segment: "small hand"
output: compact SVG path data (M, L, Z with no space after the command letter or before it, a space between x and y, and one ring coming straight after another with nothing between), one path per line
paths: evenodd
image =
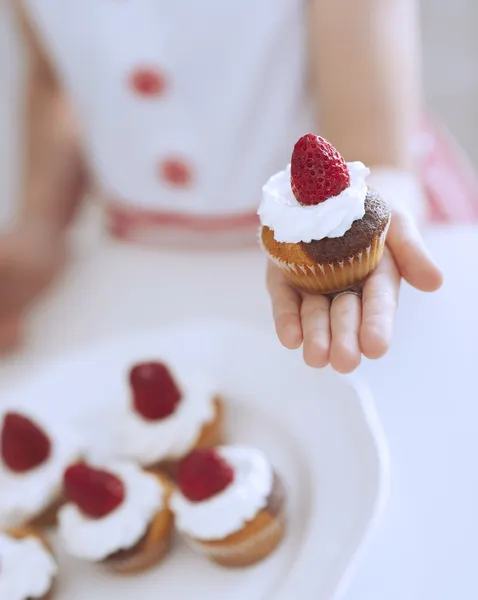
M20 344L22 336L22 317L25 310L53 280L60 268L64 258L63 236L58 230L38 225L22 226L16 231L0 239L0 353L13 349Z
M400 283L402 277L418 290L429 292L439 289L442 283L442 275L430 256L411 216L403 211L394 211L382 260L377 268L366 281L362 290L362 300L353 294L343 294L333 302L328 297L298 292L279 268L270 261L267 279L277 334L282 344L289 349L298 349L302 344L305 363L313 367L323 367L330 363L335 370L344 373L352 372L360 363L362 354L371 359L381 358L387 351L391 341L398 302Z

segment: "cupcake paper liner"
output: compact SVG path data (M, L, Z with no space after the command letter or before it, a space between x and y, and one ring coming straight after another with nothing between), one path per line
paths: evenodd
M302 264L295 262L285 262L275 257L265 248L259 235L260 242L263 248L273 262L280 267L295 287L313 294L331 294L347 290L363 282L367 277L377 266L383 254L387 234L390 223L390 218L383 232L373 238L370 245L362 251L343 260L324 263L318 263L314 265Z

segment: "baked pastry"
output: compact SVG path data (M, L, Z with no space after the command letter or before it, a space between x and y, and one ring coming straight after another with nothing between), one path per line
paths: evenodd
M69 430L66 424L52 420L48 426L42 418L18 412L8 411L1 416L0 425L1 429L0 436L0 527L12 527L28 524L40 527L48 527L55 523L57 512L62 500L61 490L63 473L66 467L80 458L81 446L79 438Z
M180 463L178 471L178 490L173 494L171 505L176 518L177 528L193 548L218 564L230 567L244 567L263 560L275 550L283 539L286 529L285 504L285 491L280 478L275 472L264 453L257 449L243 446L225 446L214 449L193 452Z
M59 531L62 544L69 554L85 561L101 563L114 572L125 574L141 572L160 562L168 554L173 528L173 518L169 505L172 486L163 475L148 473L133 463L115 462L105 467L79 463L68 468L64 476L64 489L67 502L59 511Z
M54 583L58 572L58 567L51 550L44 538L34 529L23 528L15 530L0 532L0 599L5 600L52 600Z
M279 266L297 288L311 293L332 294L360 285L377 266L382 256L390 220L390 211L385 201L374 191L368 188L366 181L371 171L360 162L347 163L329 142L316 135L308 134L300 139L295 145L290 166L270 179L263 188L263 198L258 212L261 222L260 242L270 259Z
M131 397L121 421L119 437L117 444L121 456L134 460L147 467L163 467L177 461L193 449L210 447L222 443L224 405L213 386L204 375L193 371L186 366L173 371L162 362L145 362L133 366L129 374Z

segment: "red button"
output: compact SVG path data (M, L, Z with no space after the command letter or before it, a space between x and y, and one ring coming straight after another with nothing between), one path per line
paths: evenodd
M192 170L185 161L177 158L171 158L163 161L160 165L160 176L168 183L177 187L186 187L190 185L192 181Z
M155 97L163 94L166 88L166 80L159 70L153 68L143 67L135 69L131 74L130 79L130 85L133 91L139 95L145 97Z

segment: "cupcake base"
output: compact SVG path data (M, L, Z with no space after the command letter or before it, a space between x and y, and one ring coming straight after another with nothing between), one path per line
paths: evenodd
M339 292L352 289L362 284L378 265L383 255L386 234L386 230L382 235L374 239L370 245L363 251L344 260L321 263L309 264L305 262L294 262L288 263L273 256L269 255L273 262L279 266L294 286L303 291L312 294L319 294L332 295Z
M282 541L286 533L285 500L285 491L281 480L276 473L272 491L266 507L257 514L255 518L244 526L240 531L236 532L221 540L207 541L201 541L189 538L190 545L195 549L204 554L212 561L221 566L234 568L247 567L262 561L274 552Z
M165 490L165 499L166 507L156 515L142 539L133 547L129 549L119 551L111 555L102 562L104 566L116 574L127 575L139 573L148 570L161 562L169 552L173 531L174 518L168 507L169 502L172 492L172 486L166 477L156 474Z
M302 291L314 294L333 294L353 288L361 284L375 269L382 257L390 220L390 214L387 204L373 191L369 189L365 202L365 213L363 218L355 221L349 230L341 237L294 243L276 242L273 230L265 226L260 231L260 243L271 260L279 267L294 286Z
M202 543L201 548L210 560L221 566L234 568L247 567L260 562L272 554L282 541L286 532L286 526L284 518L271 518L265 511L261 511L254 520L247 525L236 537L230 536L220 544L215 545Z

